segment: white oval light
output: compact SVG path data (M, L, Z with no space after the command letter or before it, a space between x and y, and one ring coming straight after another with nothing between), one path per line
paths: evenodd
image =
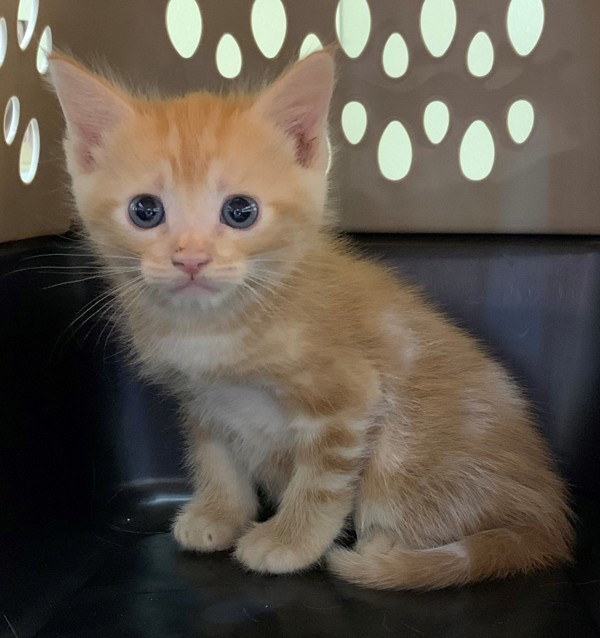
M469 46L467 54L467 66L471 74L476 77L483 77L489 74L492 69L494 62L494 50L492 42L487 33L480 31L473 38Z
M166 12L166 26L168 35L173 46L179 55L184 58L191 58L197 50L201 39L202 31L202 18L199 6L195 0L169 0Z
M21 145L19 160L19 167L21 180L26 184L30 184L33 180L36 174L38 166L40 150L40 139L38 121L34 117L29 123L25 132Z
M20 104L19 100L16 96L12 96L8 101L5 108L3 125L4 133L4 139L9 146L14 141L18 128L20 116Z
M242 57L240 48L234 37L230 34L226 33L221 38L218 44L216 54L216 61L218 70L223 77L230 79L237 77L241 71L242 65Z
M6 21L4 17L0 17L0 68L4 61L6 55L8 34Z
M509 39L515 51L522 56L526 56L531 53L538 43L543 31L545 16L544 5L542 0L511 0L507 14L507 28Z
M532 104L526 100L522 99L514 102L510 107L507 116L507 125L510 136L515 143L520 144L524 143L529 137L533 129L535 118L535 113Z
M381 173L386 178L392 181L397 181L406 177L410 169L412 162L412 145L406 128L398 121L393 121L388 124L381 137L378 148L378 162Z
M335 23L338 40L347 56L351 58L356 58L361 54L365 47L369 37L371 28L371 15L369 6L366 0L340 0L337 7L335 19Z
M276 57L280 50L285 39L287 27L287 20L284 6L280 0L255 0L252 8L251 17L251 22L252 32L257 45L265 57L272 59Z
M438 144L442 142L448 132L449 126L449 110L446 104L441 101L437 100L429 103L424 111L423 120L423 124L425 132L429 140L433 144Z
M493 138L487 125L482 120L476 120L469 126L464 135L460 147L459 159L461 169L463 173L469 180L476 181L480 181L488 177L492 170L495 158L495 146Z
M363 104L357 101L353 101L346 104L342 110L341 121L343 131L348 141L352 144L358 144L362 139L366 131L367 123L367 113Z
M18 7L17 22L17 37L19 45L22 50L26 49L32 38L35 28L38 14L39 6L38 0L20 0Z
M440 57L444 55L450 46L454 38L457 20L456 9L453 0L425 0L422 6L420 17L420 24L421 34L424 42L431 55L435 57Z
M51 29L48 25L42 33L38 47L36 59L36 66L39 73L44 74L48 68L48 57L52 51L52 33Z
M309 33L304 39L300 47L299 54L299 59L302 59L314 52L323 49L323 46L319 38L313 33Z
M404 39L399 33L393 33L387 40L383 50L382 59L383 67L385 72L389 77L398 78L404 75L408 69L409 59L409 53L408 48Z

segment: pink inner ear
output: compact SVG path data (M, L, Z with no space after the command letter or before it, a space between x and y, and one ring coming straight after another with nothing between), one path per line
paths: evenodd
M94 169L95 163L93 151L101 145L106 134L129 117L133 113L126 94L67 58L56 58L50 60L50 74L65 116L69 133L69 138L74 147L76 159L81 170L88 172Z
M298 163L306 167L310 167L315 159L316 154L318 150L319 139L317 122L311 120L305 116L304 118L300 118L290 122L284 128L285 132L295 140L296 146L296 156Z
M102 145L103 137L119 123L119 110L118 105L110 103L97 103L92 95L88 104L85 103L85 94L80 97L84 102L79 111L69 123L71 137L74 142L77 160L82 170L88 172L94 168L95 162L93 151Z
M93 170L95 163L92 150L100 145L101 138L100 135L90 131L88 134L82 132L76 136L76 154L77 160L81 168L86 172Z
M295 64L291 70L274 83L257 101L257 108L295 141L297 162L307 168L313 166L318 159L319 153L324 146L326 134L327 115L333 87L333 61L327 53L322 52L313 55Z

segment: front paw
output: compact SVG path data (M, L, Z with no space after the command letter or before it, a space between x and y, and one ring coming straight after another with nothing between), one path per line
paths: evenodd
M284 540L286 534L281 532L272 520L264 523L257 524L239 539L235 552L235 557L246 567L257 572L279 574L297 571L308 567L319 559L322 552L306 542L294 542L291 538Z
M184 508L176 517L173 527L173 534L176 540L183 549L188 550L206 552L222 551L231 548L242 533L243 523L238 522L224 516L216 516L199 505L192 503Z

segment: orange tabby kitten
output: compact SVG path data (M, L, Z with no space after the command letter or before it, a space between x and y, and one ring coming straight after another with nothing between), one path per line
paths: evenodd
M50 73L67 121L66 156L80 218L109 271L117 301L125 312L125 328L145 375L166 385L178 396L185 413L196 494L175 520L174 535L183 548L205 552L235 548L235 556L247 569L280 574L304 569L323 557L332 572L349 581L374 588L438 588L547 567L569 559L572 534L564 486L552 470L547 450L531 421L525 401L507 374L472 340L381 267L355 256L329 232L326 208L327 114L335 75L331 55L321 51L297 63L271 86L256 95L234 94L226 98L202 92L167 100L134 97L66 57L53 56ZM277 513L268 521L257 523L257 484L277 503ZM342 549L333 543L351 516L359 539L353 549Z

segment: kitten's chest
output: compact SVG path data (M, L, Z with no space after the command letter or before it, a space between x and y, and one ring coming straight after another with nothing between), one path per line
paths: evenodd
M210 374L225 369L234 369L242 363L247 357L247 345L245 335L242 331L233 333L204 335L200 334L189 335L177 333L165 335L155 339L149 352L145 352L150 364L156 364L160 367L177 371L193 378L205 374Z
M243 463L252 474L262 474L261 467L269 457L290 452L295 445L296 432L290 427L291 415L282 408L274 391L269 387L257 382L235 383L220 381L215 383L197 385L187 410L197 418L199 426L209 426L230 445L235 458Z

